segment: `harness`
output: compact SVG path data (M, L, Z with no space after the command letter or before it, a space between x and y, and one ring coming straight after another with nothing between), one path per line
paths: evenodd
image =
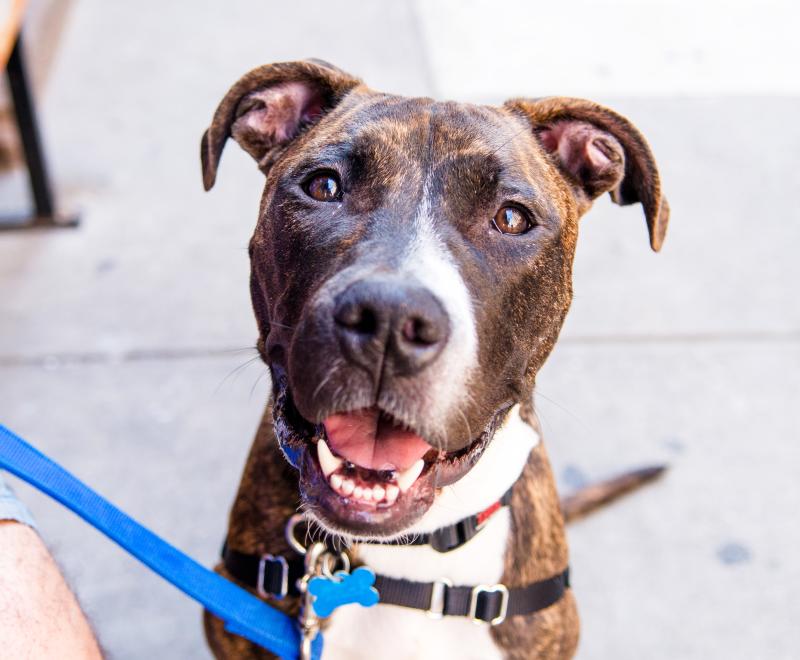
M222 552L224 566L235 579L268 600L279 600L287 596L302 597L302 605L298 623L261 599L201 565L135 521L13 433L0 424L0 468L5 468L64 505L225 622L225 628L284 658L318 660L322 652L321 619L327 617L339 606L356 603L366 607L384 603L425 611L430 617L459 616L495 627L511 616L535 613L558 602L569 587L569 568L550 578L514 588L501 584L455 585L444 577L433 582L419 582L379 575L364 565L351 568L347 551L313 539L319 530L308 529L312 542L306 547L297 538L297 528L308 523L298 514L288 520L285 534L292 552L288 557L245 553L224 545ZM467 543L479 533L495 513L510 503L511 489L484 511L408 541L372 542L387 545L426 545L441 553L451 552Z
M569 567L564 571L547 579L512 588L502 584L455 585L445 577L430 583L396 578L370 572L371 579L355 589L341 580L343 594L330 594L339 601L360 602L366 589L373 588L379 595L378 604L394 605L425 611L430 617L457 616L468 617L476 623L499 625L509 616L529 614L542 610L559 601L569 586ZM240 552L224 544L221 555L226 571L238 581L254 589L263 597L279 600L287 596L303 596L303 580L307 569L304 557L309 551L297 539L296 529L305 522L300 515L290 517L286 527L286 538L294 553L290 557ZM429 546L440 553L446 553L461 547L477 535L496 512L511 503L510 488L500 499L485 510L430 533L420 534L409 540L369 541L365 544ZM331 544L326 551L339 560L348 556L342 549ZM308 526L305 537L320 537L320 532ZM313 607L321 609L318 595ZM316 540L309 547L322 543Z

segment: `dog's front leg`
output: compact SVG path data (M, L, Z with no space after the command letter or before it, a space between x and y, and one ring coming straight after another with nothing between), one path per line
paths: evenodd
M271 406L267 406L246 464L237 495L230 514L227 542L229 547L242 553L290 556L291 552L285 539L285 523L297 511L299 504L297 473L283 458L273 432ZM219 659L264 660L277 657L245 639L225 631L223 622L209 613L204 612L204 625L206 637L214 656ZM299 610L299 599L287 595L284 599L273 601L269 604L296 618ZM221 564L215 569L226 578L232 579ZM240 585L251 590L250 585Z
M564 570L568 564L568 549L559 501L551 468L544 445L540 443L531 453L526 466L513 491L511 506L511 532L505 555L505 565L502 582L510 587L519 586L547 578ZM576 604L572 590L568 589L558 602L543 610L530 615L509 617L505 622L491 629L492 636L508 660L565 660L574 657L579 635L579 622Z

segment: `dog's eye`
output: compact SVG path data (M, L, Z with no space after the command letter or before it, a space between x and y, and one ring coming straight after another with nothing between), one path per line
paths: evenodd
M500 208L493 217L492 223L497 230L504 234L521 234L526 232L534 226L528 214L518 207L506 205Z
M309 196L318 201L327 202L339 201L341 198L341 184L336 174L330 171L314 173L303 185L303 189Z

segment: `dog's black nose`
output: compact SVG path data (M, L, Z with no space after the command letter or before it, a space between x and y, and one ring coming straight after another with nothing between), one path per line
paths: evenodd
M363 280L350 285L336 300L334 311L335 328L346 358L365 368L377 378L381 372L400 375L413 375L435 360L447 342L450 326L446 312L439 301L425 288L397 281Z

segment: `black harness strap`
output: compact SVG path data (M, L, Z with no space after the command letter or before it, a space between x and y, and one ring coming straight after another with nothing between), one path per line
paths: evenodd
M421 582L393 578L378 574L374 585L380 595L380 603L423 610L434 616L464 616L490 623L500 623L508 616L533 613L546 608L560 600L569 584L569 568L560 574L522 587L507 588L503 585L454 586L445 581ZM225 568L236 580L256 590L261 595L280 599L287 595L298 596L297 582L304 574L304 561L300 556L288 562L282 557L243 553L223 547L223 560Z
M504 585L454 586L441 582L427 583L391 578L380 575L376 576L375 586L380 595L380 603L396 605L427 611L434 615L465 616L489 623L500 623L508 616L533 613L549 607L560 600L569 584L569 567L556 576L521 587L507 589Z
M222 553L223 563L227 571L238 581L256 590L262 596L270 596L280 599L288 595L296 596L300 594L297 588L297 583L303 576L305 572L303 557L298 557L290 561L281 556L249 554L229 549L227 543L223 546Z
M375 587L380 595L380 604L388 604L423 610L434 617L449 616L463 616L495 625L500 623L508 616L533 613L546 608L560 600L569 585L569 567L560 574L522 587L508 588L503 584L467 586L454 586L447 580L432 582L419 582L376 575ZM230 549L225 543L222 553L225 568L238 581L256 590L261 596L281 599L287 595L299 596L297 584L305 571L303 558L298 556L289 561L281 556L249 554ZM462 546L473 538L497 510L511 503L510 489L496 502L485 510L430 533L421 534L409 540L370 542L385 545L428 545L439 552L448 552Z
M260 590L261 595L270 594L281 599L288 593L296 594L295 582L303 575L303 561L289 563L282 557L270 555L263 556L242 553L228 548L226 542L221 553L227 570L241 582ZM428 545L438 552L445 553L460 547L470 541L499 509L510 504L512 489L509 489L499 500L483 511L429 533L417 534L413 538L385 541L372 541L367 543L386 545L411 546ZM337 552L343 548L336 547Z
M445 553L460 547L469 541L481 530L483 526L499 508L510 504L512 491L510 488L500 499L487 510L467 517L453 524L437 529L433 532L416 535L409 539L405 539L381 542L370 542L388 545L429 545L435 550L441 553Z

